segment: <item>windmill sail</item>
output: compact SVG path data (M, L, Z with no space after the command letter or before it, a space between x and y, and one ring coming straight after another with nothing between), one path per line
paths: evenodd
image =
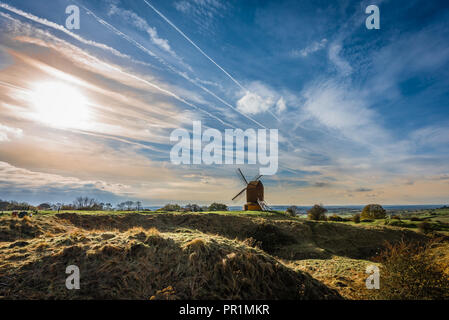
M238 168L237 171L239 175L245 184L246 185L248 185L248 182L242 172L240 168Z
M239 196L243 194L243 192L245 192L247 188L246 187L238 193L233 199L232 197L232 201L233 201L239 197Z

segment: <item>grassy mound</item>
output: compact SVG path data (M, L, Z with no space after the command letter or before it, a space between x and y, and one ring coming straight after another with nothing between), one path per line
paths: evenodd
M253 248L240 241L200 232L196 230L179 228L175 230L162 232L153 227L132 227L130 223L128 230L121 224L108 219L102 220L108 227L95 229L85 217L70 215L71 220L81 219L83 224L89 224L87 228L74 227L66 217L52 218L54 224L59 223L58 231L64 232L49 233L42 230L19 245L14 245L9 241L0 243L0 296L6 299L340 299L340 295L305 273L292 270L258 248ZM80 290L67 290L65 286L66 275L65 270L68 265L76 265L80 268L81 284ZM36 227L43 228L36 221ZM94 221L99 218L91 216Z
M404 239L408 241L421 241L427 237L413 231L385 226L358 226L335 222L317 222L293 218L289 219L281 215L273 215L268 218L245 216L228 215L211 213L188 214L160 213L145 215L137 214L115 215L82 215L74 213L63 213L56 215L58 220L67 222L81 228L91 230L96 228L107 229L116 229L124 231L137 226L148 228L154 227L164 232L175 232L182 229L199 231L206 234L217 235L231 239L237 239L242 241L252 238L257 245L268 253L280 258L293 260L306 259L330 258L334 255L356 258L368 258L374 255L384 246L385 242L394 243Z
M365 270L370 258L382 250L387 242L394 244L402 240L410 242L427 240L426 236L415 231L382 225L355 225L346 223L309 221L273 213L239 215L234 213L158 213L145 214L69 213L38 215L25 219L12 218L8 216L0 216L0 297L7 299L255 299L338 299L342 297L352 299L369 299L371 292L364 291ZM66 267L73 264L80 268L81 290L66 290ZM449 261L448 256L440 257L440 261Z

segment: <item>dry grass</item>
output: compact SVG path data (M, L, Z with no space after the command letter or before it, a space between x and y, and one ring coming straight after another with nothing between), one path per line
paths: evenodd
M177 214L167 213L149 214L105 215L64 213L53 216L35 216L27 220L0 217L0 297L7 299L336 299L343 297L353 299L368 298L360 287L360 282L364 284L366 260L381 249L386 239L393 243L403 239L426 239L423 235L410 231L390 228L385 226L367 227L327 222L314 222L295 219L270 219L257 216L244 217L235 215L211 214ZM78 265L81 273L81 289L70 291L65 288L65 267L71 264Z
M329 287L338 291L343 297L347 299L362 300L373 299L373 291L366 289L365 282L367 276L365 272L367 265L375 264L373 262L366 260L353 259L349 258L335 256L329 259L310 259L293 261L288 264L292 269L299 270L306 272Z
M380 290L376 290L376 298L382 299L403 300L445 300L449 299L449 277L447 273L447 260L442 262L439 252L448 250L448 244L438 242L435 240L422 243L402 242L395 244L387 244L386 249L379 254L375 259L381 263L380 271L381 279L381 286Z
M65 232L57 233L45 231L39 221L16 221L20 224L30 224L40 232L22 242L15 236L8 239L17 241L0 242L0 254L2 258L0 265L0 295L5 299L271 299L340 299L339 294L302 272L295 272L261 250L249 247L241 241L190 229L189 232L179 232L162 231L153 226L137 226L127 222L125 227L120 219L115 222L107 219L96 225L72 215L71 219L52 218L59 228L64 228ZM72 264L80 267L81 281L81 289L70 291L65 288L65 267ZM78 225L71 223L72 219L80 219ZM102 229L103 222L107 228Z

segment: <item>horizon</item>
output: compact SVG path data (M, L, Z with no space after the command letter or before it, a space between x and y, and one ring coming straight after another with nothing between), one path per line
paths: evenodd
M449 7L442 1L366 1L330 3L326 1L292 1L151 0L130 2L116 0L88 1L0 0L0 199L26 202L32 204L64 202L71 203L77 196L87 196L106 203L119 203L127 200L140 201L148 206L169 202L206 204L215 202L228 204L243 185L234 171L240 167L248 179L269 166L261 161L260 144L256 153L255 144L241 147L243 156L232 154L232 164L219 164L229 151L220 143L226 129L259 130L276 130L276 143L270 144L277 173L262 177L266 203L321 203L325 206L359 206L352 203L401 203L405 205L449 204ZM220 139L219 162L204 161L204 136L196 138L193 126L198 121ZM177 130L187 133L189 162L176 163L170 156L175 144L170 136ZM365 8L376 4L380 9L380 29L367 29ZM79 9L79 26L71 24L70 5Z

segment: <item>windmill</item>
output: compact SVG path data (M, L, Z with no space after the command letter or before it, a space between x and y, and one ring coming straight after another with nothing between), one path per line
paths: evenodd
M266 204L264 200L264 188L262 183L260 179L263 175L259 175L249 182L247 180L240 169L237 170L238 175L242 180L246 187L238 193L232 200L233 201L239 198L246 190L246 194L247 202L243 208L246 211L266 211L271 210Z

